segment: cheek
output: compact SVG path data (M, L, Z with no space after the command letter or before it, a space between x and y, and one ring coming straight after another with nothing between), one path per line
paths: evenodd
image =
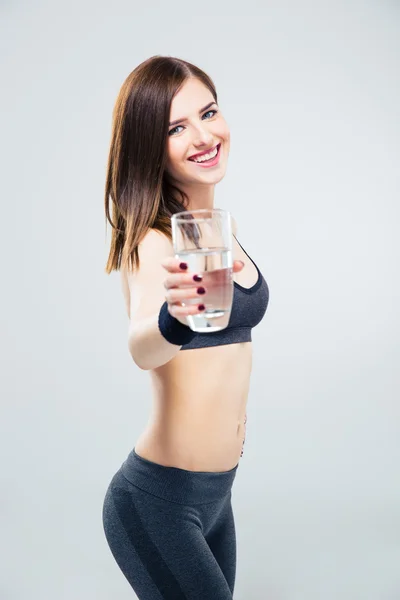
M229 145L230 141L230 131L228 126L226 125L221 129L220 133L220 137L225 140L226 145Z
M180 144L174 143L170 143L168 147L168 163L170 166L175 167L184 160L185 156L185 150Z
M229 125L226 119L221 115L219 121L218 119L218 124L221 131L228 137L229 137L230 131Z
M229 155L230 147L230 133L229 129L225 129L221 136L224 141L225 152L227 156L228 153Z

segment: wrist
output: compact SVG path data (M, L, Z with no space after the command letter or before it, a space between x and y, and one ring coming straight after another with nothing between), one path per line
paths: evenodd
M168 310L168 306L167 302L164 302L160 309L158 317L158 326L161 333L167 341L173 344L181 346L188 343L196 336L196 332L192 331L188 326L183 324L170 314Z

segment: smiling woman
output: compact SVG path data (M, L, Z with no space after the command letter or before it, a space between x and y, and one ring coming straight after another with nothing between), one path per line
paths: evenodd
M188 265L175 257L172 241L171 218L175 213L199 209L213 209L215 185L225 176L230 148L230 131L218 102L215 86L209 76L192 64L176 58L156 56L139 65L124 82L115 105L105 193L106 215L112 227L112 240L106 271L120 270L129 321L129 350L136 365L150 373L152 388L152 409L147 426L110 482L104 501L103 520L105 535L115 559L140 600L232 600L236 573L236 538L231 492L243 450L247 417L246 409L252 366L251 330L261 321L267 308L269 291L261 272L236 239L236 222L231 218L232 249L233 301L228 326L219 332L193 332L188 325L187 316L205 309L208 291L205 274L189 272Z

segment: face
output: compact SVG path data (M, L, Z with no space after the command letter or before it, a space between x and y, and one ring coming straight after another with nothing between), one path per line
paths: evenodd
M167 165L167 170L171 177L184 188L195 185L210 185L218 183L225 175L230 146L230 133L229 128L209 89L197 79L189 79L182 87L173 99L170 114L170 122L167 151L168 156ZM211 153L211 160L203 162L195 162L192 156L204 153ZM217 145L218 155L213 158ZM179 120L176 124L172 122Z

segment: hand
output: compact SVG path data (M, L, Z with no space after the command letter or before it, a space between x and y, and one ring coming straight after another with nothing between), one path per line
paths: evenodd
M164 286L167 291L165 299L168 305L168 310L171 315L184 325L188 325L186 318L189 315L195 315L201 313L199 306L201 306L201 298L206 295L206 290L201 294L202 285L201 280L201 276L190 272L180 266L183 264L181 260L171 257L167 257L161 263L162 267L168 271L168 274L164 281ZM244 263L238 260L234 260L233 265L233 273L240 272L244 267ZM190 299L199 299L199 304L192 304L181 307L181 303L185 302Z

